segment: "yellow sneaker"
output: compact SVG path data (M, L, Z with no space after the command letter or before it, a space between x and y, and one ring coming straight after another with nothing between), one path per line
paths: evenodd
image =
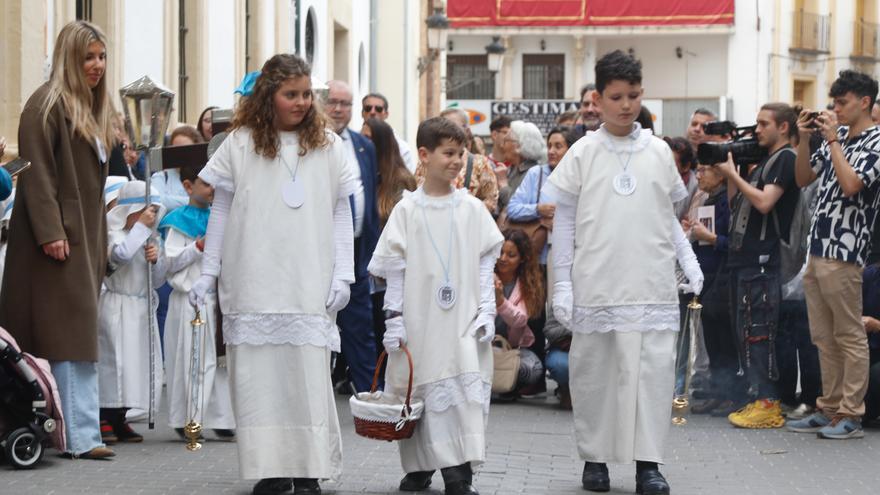
M785 422L781 412L780 401L759 399L747 405L743 408L729 415L728 419L735 427L754 429L781 428Z

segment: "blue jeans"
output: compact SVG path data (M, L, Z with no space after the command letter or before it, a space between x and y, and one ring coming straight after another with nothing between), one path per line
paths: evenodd
M567 386L569 382L569 353L557 348L550 348L545 359L545 365L549 372L552 379L557 382L561 386Z
M99 415L98 382L97 363L85 361L51 361L50 366L58 387L66 430L67 452L72 454L79 455L104 445L101 439Z

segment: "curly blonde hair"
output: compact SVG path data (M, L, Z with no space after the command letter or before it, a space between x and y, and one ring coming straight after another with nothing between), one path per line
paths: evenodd
M308 63L299 56L292 54L277 54L266 61L256 82L252 94L242 99L236 110L231 129L246 127L251 129L256 153L274 159L278 153L279 145L278 132L274 124L275 115L274 96L281 85L288 79L302 77L311 78L311 69ZM325 147L330 143L327 134L327 119L311 94L311 106L296 130L299 137L300 155L303 156L312 150Z

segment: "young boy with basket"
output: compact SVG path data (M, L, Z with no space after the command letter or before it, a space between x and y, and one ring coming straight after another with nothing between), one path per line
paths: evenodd
M400 456L405 475L400 484L401 491L420 491L428 488L435 470L441 469L447 495L478 494L472 486L472 464L484 462L485 453L485 426L488 413L493 370L491 342L493 338L496 311L493 272L503 239L491 216L480 201L450 186L463 165L462 155L466 137L459 127L444 118L432 118L420 124L417 135L418 156L426 171L425 183L413 193L406 192L392 212L380 239L369 267L370 273L387 281L385 304L387 329L383 341L390 356L386 374L385 394L403 397L406 393L410 371L405 354L396 351L406 343L414 361L413 395L424 401L424 413L411 438L400 441Z

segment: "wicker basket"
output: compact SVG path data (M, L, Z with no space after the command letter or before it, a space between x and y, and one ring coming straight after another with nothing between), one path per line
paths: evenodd
M424 409L424 401L412 399L413 377L413 364L411 354L405 346L401 345L401 349L406 353L409 366L409 375L407 392L405 400L402 404L399 397L394 397L377 390L378 377L387 354L384 350L377 363L370 392L363 392L351 397L350 402L351 411L354 418L355 430L358 435L368 438L389 441L405 439L411 437Z

